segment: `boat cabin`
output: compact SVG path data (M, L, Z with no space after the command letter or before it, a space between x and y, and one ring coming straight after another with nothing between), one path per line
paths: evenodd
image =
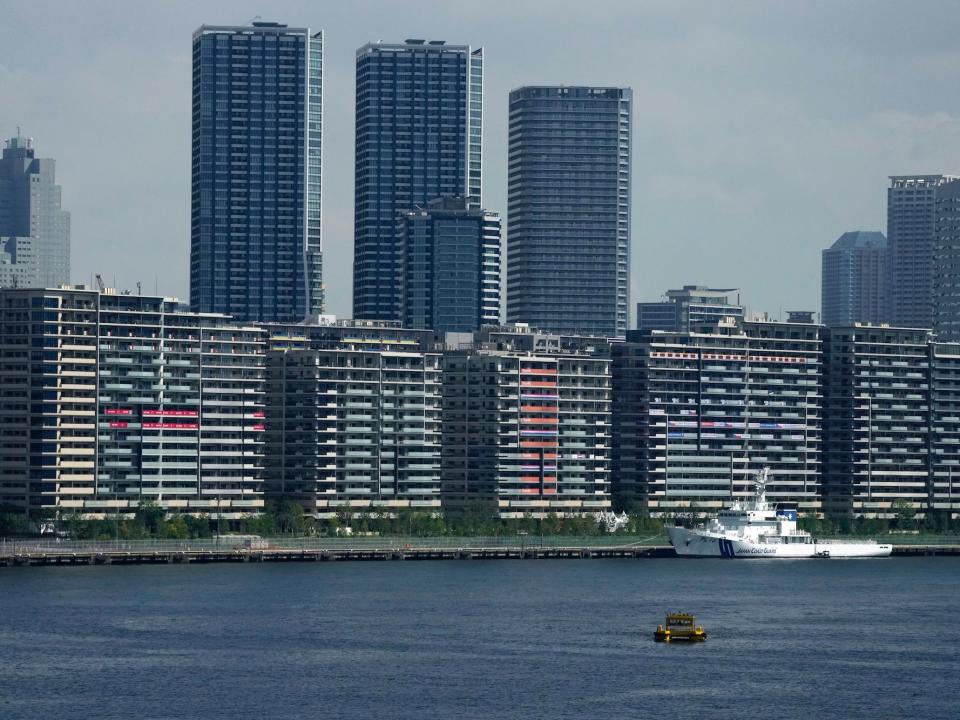
M671 642L675 641L698 642L706 639L706 632L702 627L695 624L695 617L687 613L671 613L666 615L665 625L659 625L654 634L654 639L658 642Z

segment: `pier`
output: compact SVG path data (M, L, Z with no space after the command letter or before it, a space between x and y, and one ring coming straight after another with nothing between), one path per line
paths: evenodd
M87 541L63 540L0 540L0 567L55 565L170 564L212 563L369 561L414 560L564 559L673 557L673 550L662 536L640 538L635 536L599 537L519 536L485 537L412 537L264 538L249 536L223 536L219 539Z
M365 538L236 540L132 541L100 541L76 542L2 540L0 544L0 567L95 565L285 562L468 560L629 559L674 558L673 547L656 537L630 542L606 541L601 538L581 538L569 539L558 537L522 539L509 538ZM906 543L894 545L893 556L960 556L960 543Z
M300 562L420 560L560 559L674 557L673 549L668 546L651 546L642 548L598 547L505 548L501 547L439 548L398 548L290 549L286 548L215 550L204 549L170 550L115 550L76 552L27 551L0 557L0 565L12 566L51 565L170 564L241 562Z

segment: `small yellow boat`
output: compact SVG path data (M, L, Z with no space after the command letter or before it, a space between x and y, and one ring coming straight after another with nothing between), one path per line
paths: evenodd
M671 613L666 615L665 624L658 626L654 634L655 642L703 642L708 636L702 626L696 625L696 621L693 615L685 613Z

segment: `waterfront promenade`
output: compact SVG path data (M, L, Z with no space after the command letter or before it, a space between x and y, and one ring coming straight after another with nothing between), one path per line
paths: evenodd
M641 537L627 536L588 537L545 536L437 537L262 538L225 536L219 539L86 541L1 539L0 544L0 567L55 565L97 565L118 564L337 561L531 559L647 558L670 558L676 555L664 536ZM894 555L905 556L947 555L960 557L960 539L949 537L910 537L894 542Z

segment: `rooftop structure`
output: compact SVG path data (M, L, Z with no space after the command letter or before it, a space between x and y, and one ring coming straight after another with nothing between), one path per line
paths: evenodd
M736 288L718 289L686 284L682 289L669 290L664 294L665 300L661 302L644 302L637 305L637 329L641 331L650 331L657 330L679 332L687 332L695 328L717 325L723 318L744 318L744 309L739 303L739 294ZM737 302L731 302L731 296L737 292Z

